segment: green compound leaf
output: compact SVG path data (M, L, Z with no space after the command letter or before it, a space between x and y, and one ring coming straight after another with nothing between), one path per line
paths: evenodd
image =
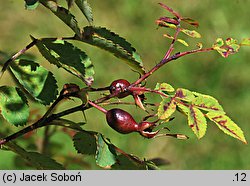
M17 80L36 100L45 105L49 105L51 102L55 100L58 93L56 80L51 72L50 72L46 69L40 66L39 64L29 60L22 59L18 59L11 64L11 68L10 68L14 76Z
M240 44L242 46L250 46L250 38L245 38L245 40L244 38Z
M194 38L201 38L201 36L197 31L193 30L192 31L187 29L183 29L182 27L181 32L182 32L187 35Z
M193 98L192 104L196 107L203 110L211 112L209 111L215 111L223 113L225 113L222 107L217 100L213 97L208 95L202 94L195 92L192 93L196 96L194 100Z
M93 65L92 64L89 57L82 51L78 48L71 44L63 40L57 39L53 39L47 38L49 39L43 39L37 40L36 46L37 46L40 52L50 63L54 64L58 67L62 67L63 68L67 71L74 75L82 80L89 86L91 85L94 79L93 77L94 73Z
M81 34L80 28L78 26L77 20L76 20L74 15L70 13L70 11L58 5L57 2L53 1L43 0L39 0L41 4L43 4L46 8L50 9L53 13L67 25L75 32L77 36L80 36Z
M115 149L114 149L112 144L100 134L97 134L97 145L96 160L96 164L100 166L100 167L107 168L111 168L111 166L115 164L117 160L116 159L117 156L116 153Z
M84 27L84 32L82 37L81 38L77 38L77 40L87 43L91 45L96 46L107 51L108 51L113 54L117 57L123 59L130 67L136 71L137 71L142 74L146 73L145 72L142 61L139 55L133 47L123 38L111 31L106 29L107 28L100 27L86 26L88 27Z
M25 0L25 8L28 10L32 10L36 9L39 4L39 0Z
M78 153L90 155L95 155L97 149L96 138L95 133L85 132L79 132L75 134L73 138L74 146Z
M6 86L1 86L0 89L0 105L1 113L6 120L10 123L16 126L21 126L25 125L28 119L29 115L29 109L25 95L23 94L19 88Z
M244 143L247 144L247 142L244 136L243 132L240 127L236 124L227 116L222 113L216 112L208 112L206 115L209 119L215 123L219 128L220 129L226 134L231 136L237 139L238 139Z
M155 89L156 90L161 91L165 92L163 91L168 92L174 92L175 90L170 84L166 83L157 83Z
M76 5L77 5L84 15L88 21L91 26L93 23L93 18L92 9L87 1L88 0L75 0Z
M176 90L175 97L180 99L181 100L185 101L190 102L195 98L194 94L190 91L186 89L180 88L179 88Z
M160 119L165 120L163 119L167 119L175 112L176 108L176 103L174 98L164 98L161 102L159 108L158 107L158 112L157 114L159 118Z

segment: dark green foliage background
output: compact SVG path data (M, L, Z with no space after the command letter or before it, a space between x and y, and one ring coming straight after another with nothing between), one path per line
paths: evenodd
M179 132L191 136L189 140L183 141L164 137L150 140L144 139L137 134L122 135L117 133L107 126L104 115L98 111L91 109L86 112L87 120L86 129L95 130L102 133L116 145L125 151L148 159L158 157L169 160L171 164L161 168L166 169L250 169L250 147L233 138L226 135L210 122L205 137L199 140L195 137L183 116L175 113L176 119L168 124L172 132ZM157 82L168 82L176 88L181 87L213 96L218 99L228 114L243 130L247 140L250 140L249 122L250 118L248 111L250 110L250 72L249 59L250 49L242 47L239 53L225 59L215 52L204 54L197 54L179 59L163 67L148 79L147 86L153 88ZM93 9L95 25L106 27L127 39L137 50L141 55L147 70L157 63L163 56L170 41L160 36L168 30L161 29L157 30L154 21L159 17L168 14L157 4L159 0L110 0L100 1L88 0ZM240 40L250 36L250 26L249 13L250 1L244 0L218 0L208 1L191 0L173 1L167 0L162 2L184 15L198 20L200 24L198 31L202 34L201 40L205 47L210 47L217 37L232 37ZM30 41L29 34L37 38L48 37L72 36L72 31L50 12L40 5L35 11L28 11L24 9L24 1L9 0L0 2L0 51L8 51L10 55L27 45ZM138 79L138 74L133 72L125 63L119 63L119 59L103 51L85 44L74 43L89 55L95 67L95 78L94 87L103 87L109 85L114 79L123 78L132 81ZM94 158L77 156L71 138L59 128L57 133L51 139L51 143L48 149L48 154L58 161L64 164L69 169L100 169L95 165ZM53 72L58 81L58 86L62 88L62 84L72 82L84 86L81 82L71 75L45 61L34 46L29 52L37 57L36 61ZM0 151L0 169L25 169L29 168L17 157L12 152ZM43 129L39 129L34 133L32 138L26 139L22 138L15 140L29 151L40 150L33 144L39 144L43 135ZM123 106L124 109L131 112L138 122L146 114L133 106ZM0 134L9 134L18 129L11 127L0 117ZM76 14L80 25L85 26L87 22L75 6L71 10ZM10 76L6 73L0 81L0 85L11 85ZM65 109L77 104L77 102L70 101L59 106L58 110ZM78 122L84 121L81 113L76 113L69 116ZM44 113L45 109L38 104L29 104L32 108L40 109L40 114ZM196 39L187 39L191 46L195 47ZM177 44L176 49L184 51L186 47ZM70 158L79 160L77 165L70 162ZM153 101L160 101L150 95L149 99ZM125 101L132 101L132 98L126 98ZM95 99L95 94L90 96ZM188 38L182 34L183 38Z

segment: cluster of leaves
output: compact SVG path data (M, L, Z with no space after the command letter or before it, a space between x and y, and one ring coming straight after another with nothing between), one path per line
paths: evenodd
M28 102L30 97L34 100L44 105L51 105L49 109L42 118L35 123L27 127L15 134L3 139L0 144L4 144L8 148L30 162L35 167L39 169L63 169L63 166L51 159L36 152L28 152L12 142L6 143L6 139L11 140L19 135L43 126L54 125L72 129L78 132L73 137L74 146L78 153L94 156L97 165L104 168L123 169L157 169L158 165L168 164L162 159L143 160L133 155L126 153L111 143L111 141L102 134L95 131L86 131L79 124L61 118L61 117L74 111L84 110L90 108L87 103L88 101L87 91L91 90L95 72L91 59L85 52L68 41L73 40L86 43L104 50L121 59L135 71L140 73L143 76L133 84L135 90L159 94L162 98L158 108L157 115L159 119L168 122L173 114L176 110L182 113L187 117L188 125L199 139L205 135L207 126L206 118L212 121L225 133L246 143L247 143L242 131L226 114L222 107L215 98L185 89L181 88L175 90L169 83L158 83L154 90L137 85L148 77L156 70L168 62L188 54L216 50L224 57L237 52L242 45L250 46L250 39L245 39L239 44L233 38L228 38L225 42L220 38L217 39L215 44L210 48L202 49L202 44L198 43L198 49L185 52L177 52L171 56L175 40L187 46L189 45L186 41L177 37L180 31L193 39L202 37L197 31L182 27L181 23L184 22L197 28L199 26L198 22L190 18L185 18L164 4L159 4L174 16L173 18L169 17L162 17L156 20L157 26L175 29L175 35L164 34L164 36L172 40L170 47L162 61L148 72L145 72L142 61L139 55L129 42L117 34L103 27L94 26L92 10L87 0L67 0L68 8L62 6L55 0L25 0L25 5L27 9L33 10L41 4L48 9L69 27L71 28L74 34L72 37L62 38L36 38L31 36L32 42L26 47L15 55L3 65L1 76L7 69L18 84L16 87L8 86L0 86L0 102L1 114L7 121L15 126L23 126L28 124L30 112ZM43 67L35 60L28 59L22 54L33 46L36 46L41 54L49 63L65 70L81 80L87 85L81 90L78 86L68 85L59 93L56 79L51 71ZM82 96L82 105L58 114L54 114L50 113L58 102L64 98L75 97L74 92L81 91ZM79 28L78 22L70 9L75 4L83 14L87 21L87 25L83 28Z
M56 38L43 38L37 39L31 36L32 42L22 51L24 51L35 45L43 57L50 63L64 69L71 74L82 80L87 86L91 86L94 80L94 67L91 60L86 53L66 40L75 40L86 43L100 48L110 53L126 62L130 67L142 74L145 74L141 58L134 48L123 38L111 31L103 27L99 27L93 26L93 20L92 9L86 0L82 0L68 1L68 9L61 6L55 1L43 0L25 0L25 7L30 10L33 10L41 4L50 10L60 19L74 31L74 37L60 39ZM44 105L49 105L57 99L58 95L58 89L57 82L52 72L40 65L39 62L32 60L24 54L19 58L14 57L5 63L1 71L2 75L7 69L11 76L16 80L18 87L4 86L0 86L0 106L2 116L11 124L15 126L26 126L29 122L30 111L27 97ZM123 152L121 156L107 138L103 138L102 134L83 131L81 127L76 125L72 126L73 121L70 125L63 125L63 127L68 127L72 129L81 131L74 136L74 143L77 151L84 154L95 154L96 148L96 163L102 167L110 167L119 162L119 167L134 169L140 164L142 169L155 165L152 161L141 160L135 156L130 155ZM63 169L63 166L48 157L43 157L43 155L38 153L28 152L10 141L7 147L28 161L30 165L39 169ZM82 29L79 28L75 17L69 10L73 3L77 5L88 21L88 25ZM62 122L54 122L53 125L60 125ZM85 142L90 141L90 146ZM49 163L51 166L47 166Z
M87 43L105 50L124 60L133 69L141 73L145 73L142 62L140 57L133 47L125 39L105 28L92 26L86 26L82 30L78 28L77 22L68 9L62 7L55 2L57 1L37 0L35 1L25 0L27 9L35 9L40 3L51 10L59 18L74 31L76 35L68 39L72 40L76 40ZM86 53L64 39L50 38L43 38L37 39L32 37L33 42L37 47L39 51L49 63L56 65L58 68L62 68L83 81L86 85L91 86L94 80L94 67L91 60ZM58 88L56 80L51 72L40 65L38 62L22 57L11 63L9 69L11 74L26 91L30 95L36 100L44 105L48 105L56 99L58 92ZM0 99L2 114L5 119L16 126L26 124L29 116L28 104L25 95L20 88L5 86L0 87L1 97ZM89 22L90 25L93 24L92 10L86 0L76 0L75 2ZM9 65L9 63L5 63L2 72L2 75ZM68 1L68 2L71 7L74 1ZM17 114L21 117L12 117Z
M211 96L202 94L188 90L183 88L179 88L176 90L170 85L166 83L157 83L155 90L161 91L163 93L162 100L158 109L158 114L157 112L158 117L162 120L168 120L176 110L184 114L187 118L189 127L191 128L194 133L199 139L203 137L206 132L207 126L206 117L213 122L224 132L229 135L242 141L242 142L247 143L242 131L226 114L222 107L215 98Z

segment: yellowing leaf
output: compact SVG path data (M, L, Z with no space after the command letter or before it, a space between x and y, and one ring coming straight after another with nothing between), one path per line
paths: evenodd
M209 119L215 123L222 131L228 135L229 135L237 139L238 139L244 143L248 143L247 142L244 136L243 132L240 127L236 124L227 116L219 112L208 112L206 115Z
M194 94L190 91L186 89L180 88L179 87L176 91L175 97L185 101L190 102L195 98Z
M170 92L174 92L175 90L170 84L166 83L157 83L156 88L155 86L155 90L162 91Z
M241 43L240 44L240 45L245 46L250 46L250 38L247 38L243 39Z
M185 46L189 46L187 42L181 39L178 39L176 40Z
M198 138L199 139L203 137L205 135L207 126L206 118L205 118L203 113L198 109L194 107L192 105L189 107L188 118L188 123L190 127Z
M225 42L225 44L222 38L217 38L216 43L212 46L214 50L215 50L222 56L226 58L227 57L232 54L237 53L240 47L240 46L241 45L237 44L237 40L236 40L232 38L227 38Z
M159 119L162 119L163 120L168 118L175 112L176 108L176 103L174 99L175 98L166 98L162 100L158 109L158 114L157 112Z
M201 38L201 37L200 33L196 32L198 31L192 30L193 31L186 29L181 29L181 33L182 32L191 37L196 38Z
M192 101L192 104L196 107L203 110L208 111L217 111L223 113L225 113L222 107L217 100L213 97L208 95L202 94L195 92L192 93L196 96Z
M207 125L206 119L204 115L200 110L196 108L192 105L187 105L179 103L177 103L178 109L178 110L186 116L187 116L188 120L188 124L199 140L201 138L205 135L206 131Z
M199 42L199 43L196 44L196 45L198 48L198 50L202 49L203 45L203 44Z
M161 20L157 20L156 23L157 25L161 27L165 27L169 28L176 29L176 25L171 23L167 23L167 22Z
M174 39L174 37L168 34L163 34L163 36L169 39Z

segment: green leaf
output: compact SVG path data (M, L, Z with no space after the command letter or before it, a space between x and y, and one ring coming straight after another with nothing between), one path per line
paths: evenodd
M85 132L79 132L75 134L73 138L74 146L78 153L90 155L95 155L97 148L96 139L96 135L95 133Z
M80 36L81 34L80 27L79 29L78 24L76 20L74 15L70 13L70 11L60 6L54 1L43 0L39 0L41 4L43 4L46 8L50 9L53 13L67 25L75 32L77 36Z
M162 166L166 165L165 166L170 164L170 162L168 160L160 158L155 158L145 161L146 165L147 165L149 170L157 170L160 168L157 166Z
M53 159L43 154L42 154L35 152L29 152L25 155L28 162L28 163L40 170L60 170L64 169L64 167Z
M77 123L70 120L60 118L60 119L53 120L49 125L54 125L61 126L67 128L72 129L76 131L82 131L86 132L80 127L85 124L86 124L85 122L81 122Z
M105 168L111 168L112 165L116 163L117 160L116 159L117 156L115 150L110 142L105 139L104 138L101 134L98 134L97 137L97 145L96 162L98 166Z
M37 44L36 45L38 48L41 54L51 63L63 68L72 74L84 81L87 85L91 85L94 79L93 77L94 73L93 66L91 62L89 57L82 51L78 48L67 42L63 40L57 39L52 39L48 38L50 39L43 39L37 40Z
M4 144L8 149L17 154L26 161L26 163L35 168L41 170L60 170L64 169L64 167L53 159L45 155L35 152L28 152L24 149L12 141L5 144Z
M170 92L174 92L175 90L170 84L166 83L157 83L155 89L155 90L162 91Z
M49 105L51 102L55 100L58 92L57 89L57 83L52 73L50 72L46 69L40 66L39 64L29 60L22 59L18 59L11 64L11 70L14 76L17 80L34 98L41 103L45 105Z
M146 161L147 170L160 170L158 166L157 165L156 166L154 162L150 161Z
M243 39L241 43L240 44L240 45L245 46L250 46L250 38L247 38Z
M192 100L192 104L196 107L203 110L208 111L215 111L223 113L225 113L222 107L217 100L213 97L208 95L202 94L195 92L192 93L196 96L195 99Z
M242 142L247 144L247 142L244 136L243 132L240 127L229 118L229 117L222 113L218 112L208 112L206 115L209 119L215 123L224 133L242 141Z
M180 88L179 88L176 90L175 97L180 99L181 100L185 101L190 102L195 98L194 94L190 91L186 89Z
M188 115L188 124L193 131L199 140L201 138L205 135L206 131L207 125L206 119L204 115L200 110L196 108L191 105L189 108Z
M181 32L182 32L187 35L194 38L201 38L201 36L197 31L193 30L192 31L187 29L183 29L182 27Z
M73 5L75 0L66 0L68 8L68 11Z
M36 9L39 4L39 0L25 0L25 8L28 10L32 10Z
M105 28L101 27L86 26L88 27L84 27L84 32L82 37L81 38L77 38L78 40L98 47L107 51L108 51L113 54L117 57L123 59L131 68L140 73L144 75L145 71L143 67L142 61L139 55L133 47L125 39Z
M93 23L93 18L92 9L87 1L88 0L75 0L76 5L77 5L84 15L88 21L91 26Z
M159 118L160 119L165 120L163 119L167 119L175 112L176 108L176 103L174 99L175 98L164 98L161 102L159 108L158 107L158 112L157 114Z
M217 37L216 42L213 46L213 48L218 47L222 47L224 44L224 42L222 38L218 38Z
M133 160L133 159L129 157L133 155L127 155L121 154L116 157L117 161L113 166L112 164L112 169L117 170L146 170L146 164L144 161L143 164ZM135 158L134 155L133 158Z
M1 86L0 89L0 103L1 113L6 120L10 123L16 126L21 126L25 125L28 119L29 115L29 109L25 95L23 94L19 88L6 86Z

